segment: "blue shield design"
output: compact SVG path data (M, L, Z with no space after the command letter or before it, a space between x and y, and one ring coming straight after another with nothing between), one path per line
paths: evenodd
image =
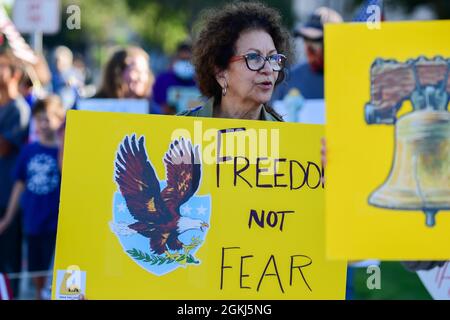
M131 138L127 136L119 146L115 162L115 180L119 189L113 194L113 218L110 222L110 229L117 237L127 255L143 268L154 275L161 276L181 267L189 265L197 265L201 263L195 255L205 240L209 227L211 212L211 200L210 195L200 196L196 194L200 185L202 171L198 146L192 146L191 142L182 138L174 140L170 145L163 159L166 166L166 181L159 180L146 152L144 137L137 140L135 134Z

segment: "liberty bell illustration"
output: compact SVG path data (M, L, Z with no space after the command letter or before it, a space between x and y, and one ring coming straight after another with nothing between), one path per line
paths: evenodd
M441 56L430 59L421 57L402 63L392 60L377 59L371 66L371 101L365 105L365 119L367 124L388 124L395 125L395 153L390 173L384 183L371 193L368 200L369 204L378 207L395 210L423 211L426 216L426 226L433 227L436 223L436 214L441 210L450 210L450 113L448 109L450 90L450 59L445 60ZM397 114L406 99L412 102L413 110L397 119Z

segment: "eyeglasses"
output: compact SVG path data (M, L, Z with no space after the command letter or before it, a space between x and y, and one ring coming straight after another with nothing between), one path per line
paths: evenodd
M263 69L267 60L272 69L276 72L280 71L284 68L287 58L282 54L275 54L265 57L264 57L257 53L248 53L248 54L236 56L231 57L230 62L235 62L240 60L245 59L248 69L254 71L259 71Z

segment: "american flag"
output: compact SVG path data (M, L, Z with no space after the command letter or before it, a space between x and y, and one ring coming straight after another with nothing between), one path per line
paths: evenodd
M373 10L367 10L372 6L377 6L380 8L381 16L381 21L384 21L384 7L383 0L365 0L357 12L352 21L357 22L364 22L368 21L370 17L374 14Z
M0 3L0 32L4 34L11 48L14 55L18 58L24 61L34 65L38 60L37 56L35 55L33 51L20 34L13 23L8 16L6 11Z

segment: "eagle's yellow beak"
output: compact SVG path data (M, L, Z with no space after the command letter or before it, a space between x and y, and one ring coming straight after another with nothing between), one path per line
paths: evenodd
M200 228L203 233L204 229L205 228L209 228L209 224L204 222L202 223Z

